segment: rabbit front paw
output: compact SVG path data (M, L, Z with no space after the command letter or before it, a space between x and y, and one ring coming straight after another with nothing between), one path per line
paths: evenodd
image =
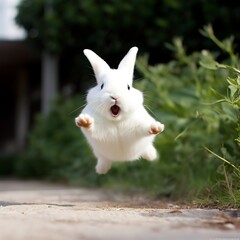
M151 124L149 132L151 134L156 134L161 133L164 129L164 124L162 124L159 122L155 122Z
M79 116L75 118L75 122L78 127L82 127L90 129L92 126L94 121L93 118L92 118L87 114L80 114Z

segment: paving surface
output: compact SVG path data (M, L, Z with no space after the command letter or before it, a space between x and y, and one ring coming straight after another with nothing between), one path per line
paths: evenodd
M191 209L185 208L169 203L154 201L138 196L109 191L82 189L37 182L5 181L0 181L0 240L96 240L100 239L109 240L125 240L178 239L218 239L240 240L240 211L231 209L223 211L216 209Z

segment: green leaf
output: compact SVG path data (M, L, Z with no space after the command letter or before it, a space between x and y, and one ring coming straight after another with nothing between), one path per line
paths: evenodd
M205 149L216 157L223 161L224 162L228 164L232 167L240 174L240 169L238 168L228 160L220 156L209 149L210 148L204 147Z
M237 80L238 85L240 85L240 75L239 77L238 75Z
M240 70L232 66L227 65L218 63L216 63L216 66L219 68L225 69L229 70L238 74L240 74Z
M232 78L228 76L227 78L227 82L231 85L237 85L237 80Z
M220 100L225 99L225 96L224 96L215 90L216 89L211 88L211 90L216 98Z
M230 89L230 93L231 97L235 97L234 96L238 89L237 87L233 85L229 85L228 88Z
M216 63L214 62L210 62L204 61L206 62L201 61L199 62L200 66L201 66L207 69L212 70L217 70Z

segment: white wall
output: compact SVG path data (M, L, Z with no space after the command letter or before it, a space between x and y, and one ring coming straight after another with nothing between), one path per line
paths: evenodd
M17 9L16 7L20 0L0 0L0 40L7 40L5 39L14 40L21 39L25 38L25 33L23 29L19 28L16 24L14 19L17 13Z

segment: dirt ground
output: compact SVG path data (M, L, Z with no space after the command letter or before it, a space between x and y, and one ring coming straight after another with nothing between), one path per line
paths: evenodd
M95 240L100 239L109 240L136 239L140 240L163 239L223 239L240 240L240 211L233 209L226 210L189 208L169 203L147 199L138 195L130 195L117 192L100 190L76 188L39 182L30 181L7 181L2 180L0 183L0 240L7 240Z

